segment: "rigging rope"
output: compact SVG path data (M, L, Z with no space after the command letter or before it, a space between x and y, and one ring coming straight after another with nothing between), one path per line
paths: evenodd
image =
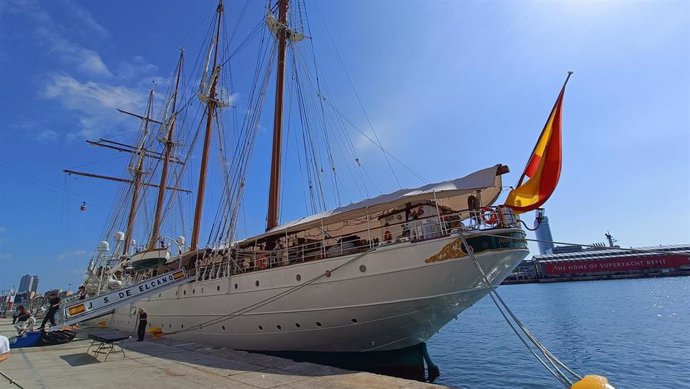
M336 271L368 254L377 248L373 247L346 261L332 269L325 272L303 283L268 298L264 299L232 312L187 328L170 332L165 332L164 335L172 335L191 331L197 329L201 329L205 326L207 326L230 320L245 314L270 303L278 300L303 288L325 277L329 277Z

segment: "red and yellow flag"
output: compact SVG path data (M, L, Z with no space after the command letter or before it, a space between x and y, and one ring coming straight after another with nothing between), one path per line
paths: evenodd
M567 77L544 128L531 155L526 167L515 189L511 190L504 204L519 214L533 210L544 204L555 190L560 176L561 166L561 118L562 104L565 88L572 72L569 72ZM524 177L530 178L523 184Z

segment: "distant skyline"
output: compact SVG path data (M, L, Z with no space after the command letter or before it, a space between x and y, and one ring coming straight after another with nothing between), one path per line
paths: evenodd
M515 185L569 69L574 71L563 102L563 166L559 186L545 206L554 240L586 244L604 241L609 230L623 247L690 243L690 1L465 1L323 0L306 2L311 36L301 44L314 44L329 95L369 137L377 137L388 152L430 182L452 179L501 162L511 167L503 185ZM0 4L0 117L0 291L17 285L22 274L37 274L41 280L41 291L78 285L90 257L102 238L118 187L62 174L62 168L76 168L109 174L124 173L127 157L124 153L105 154L83 142L103 136L130 140L139 124L115 109L141 112L153 80L162 95L172 76L179 47L186 48L192 64L200 44L196 39L215 7L215 2L166 1L126 1L114 2L7 0ZM270 109L266 109L250 172L240 228L243 237L261 231L265 221ZM374 185L367 187L370 196L424 183L393 160L394 177L379 152L363 135L353 131L353 146ZM288 178L288 190L281 214L282 223L306 215L306 200L291 193L302 181ZM204 220L214 220L220 180L210 182L211 191ZM248 16L256 25L265 11L265 2L247 2ZM229 25L241 13L244 2L226 2ZM239 63L232 68L239 85L247 78L247 64ZM362 199L353 186L342 192L344 204ZM535 215L527 212L522 218L531 226ZM188 89L194 89L199 80L190 75ZM204 224L202 236L209 235L211 221ZM247 99L245 91L237 91L233 98ZM533 255L538 253L537 244L529 244Z

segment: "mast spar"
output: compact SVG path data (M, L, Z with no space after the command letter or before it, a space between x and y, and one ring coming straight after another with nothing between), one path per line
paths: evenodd
M208 162L208 156L210 147L212 123L217 103L216 98L216 88L221 66L217 65L221 24L223 11L223 0L220 0L217 9L217 23L216 34L214 42L214 52L213 65L210 80L210 87L208 95L207 110L207 118L200 170L199 181L193 227L192 237L190 245L190 251L198 249L198 244L200 229L201 215L203 207L204 194L206 182L206 173ZM207 96L201 96L203 99Z
M144 129L142 137L137 149L138 159L135 167L131 168L133 176L132 185L133 183L132 194L132 198L128 218L127 227L125 231L125 238L123 248L123 254L128 255L132 236L137 206L139 192L141 185L141 180L144 172L143 167L144 159L146 154L145 143L148 133L149 124L151 121L152 108L153 104L154 90L152 89L149 94L146 112L145 116L142 120L144 121Z
M273 146L270 181L267 222L266 230L269 230L278 225L280 200L279 195L281 172L282 134L283 98L285 63L287 40L289 31L287 25L287 14L289 6L289 0L279 0L279 18L277 27L276 38L278 42L278 54L274 119Z
M184 59L184 50L181 50L178 62L176 80L172 104L171 117L168 128L165 140L164 138L165 150L163 160L163 165L161 174L155 213L154 220L154 224L148 246L149 249L154 249L156 243L159 238L163 204L167 182L167 179L172 150L174 144L173 135L177 116L176 105L178 94L178 90Z

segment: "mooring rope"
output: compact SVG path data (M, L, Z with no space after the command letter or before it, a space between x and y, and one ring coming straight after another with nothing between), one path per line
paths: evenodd
M14 384L16 386L21 389L25 389L13 379L1 371L0 370L0 375L1 375L6 378L9 382L10 385Z
M474 251L465 238L464 234L460 231L459 235L467 252L482 276L483 281L489 290L489 295L501 314L520 340L537 360L558 380L568 389L572 386L573 382L560 368L564 369L574 377L581 380L581 376L568 367L556 357L533 335L529 331L525 326L510 309L494 288L474 255ZM523 337L523 335L543 354L544 358L541 358L532 348ZM511 317L515 324L509 319L505 312ZM547 363L544 359L548 360L550 367ZM518 332L518 327L522 333Z

